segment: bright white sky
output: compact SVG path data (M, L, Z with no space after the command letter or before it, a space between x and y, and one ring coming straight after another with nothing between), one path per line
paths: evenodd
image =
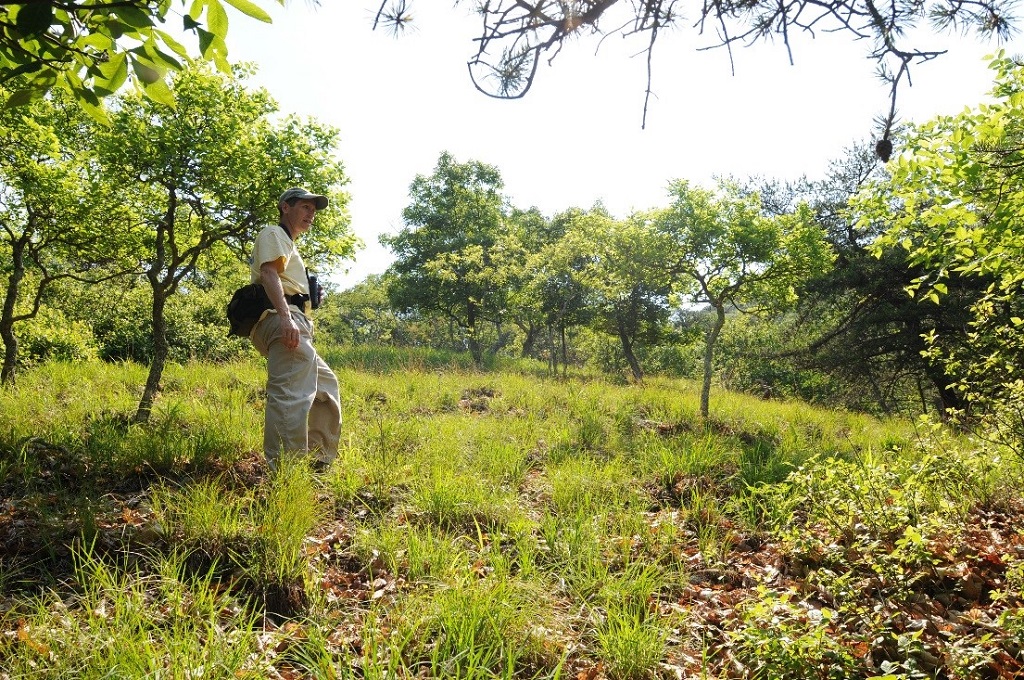
M378 243L378 234L398 232L413 177L431 173L442 151L450 151L459 162L478 160L498 167L513 205L523 208L535 206L548 216L570 207L589 207L600 199L615 216L667 204L666 185L677 177L710 186L715 175L816 178L853 143L873 137L873 120L888 111L888 87L875 77L867 43L857 43L841 33L795 42L793 66L782 43L734 50L735 77L725 50L695 51L712 42L688 28L660 34L646 129L641 129L646 72L640 44L612 36L601 47L590 37L567 46L550 67L542 63L533 87L523 100L492 100L473 88L465 65L474 50L479 20L436 0L417 0L411 5L416 30L396 39L383 29L371 30L377 0L325 0L319 8L294 0L284 9L274 5L272 26L233 13L228 39L230 61L255 61L260 69L252 84L268 88L284 112L312 116L341 130L339 153L350 179L352 229L366 244L346 270L331 278L345 288L388 267L392 255ZM983 42L971 36L947 41L932 36L921 47L947 47L950 53L912 71L913 86L901 91L898 113L903 121L923 121L939 113L954 113L982 102L993 81L983 56L996 50L996 42ZM1007 47L1012 54L1024 44L1019 39Z

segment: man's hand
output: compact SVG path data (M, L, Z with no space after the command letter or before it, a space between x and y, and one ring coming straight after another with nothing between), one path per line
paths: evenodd
M299 330L290 314L279 315L282 341L287 349L296 349L299 344Z

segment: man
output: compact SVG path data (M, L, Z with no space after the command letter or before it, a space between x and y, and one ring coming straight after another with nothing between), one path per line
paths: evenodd
M311 455L315 466L323 469L337 456L341 421L339 386L336 376L314 349L309 282L304 264L294 242L310 229L317 211L328 207L328 198L294 187L286 190L279 199L279 224L265 226L256 238L251 265L251 282L262 284L273 306L258 321L250 335L253 344L266 359L268 372L264 437L264 451L270 468L275 470L283 452L292 452Z

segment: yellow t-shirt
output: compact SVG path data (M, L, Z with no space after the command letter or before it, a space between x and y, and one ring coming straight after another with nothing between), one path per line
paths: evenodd
M278 225L268 225L261 230L256 239L250 265L251 283L261 283L260 267L265 263L283 259L284 267L279 273L285 295L292 295L298 293L309 295L309 288L304 263L295 245L284 228Z

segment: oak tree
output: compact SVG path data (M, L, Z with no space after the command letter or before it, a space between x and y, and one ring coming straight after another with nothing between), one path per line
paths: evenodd
M118 276L118 270L103 267L118 260L125 242L107 229L108 224L117 223L123 211L118 202L106 199L105 178L96 172L95 157L88 152L89 126L78 107L66 97L57 97L25 107L0 109L0 283L3 287L0 308L0 335L4 348L0 383L13 383L19 359L19 346L16 326L36 317L51 286L64 278L96 283ZM133 267L129 262L121 265L128 271Z
M807 206L802 204L793 213L774 216L766 215L758 195L741 192L734 183L722 181L715 191L695 187L681 179L670 183L671 206L659 212L655 217L659 230L671 241L670 270L674 278L675 291L691 304L707 304L714 310L715 319L706 336L700 406L702 417L708 418L715 346L730 311L750 313L775 312L794 302L798 283L831 264L833 256L822 229Z
M508 232L506 199L502 193L503 182L497 168L478 161L458 162L451 154L443 152L431 175L417 175L410 186L410 203L402 212L405 225L397 234L381 236L381 243L391 249L396 258L389 268L389 298L399 311L437 312L463 330L467 347L478 365L484 361L480 335L483 322L501 323L509 281L526 257L518 240Z
M640 343L653 344L660 339L671 312L669 297L671 290L667 242L647 213L638 213L619 221L599 206L587 211L578 211L571 216L566 233L556 247L558 270L570 280L558 282L565 312L575 311L581 299L588 311L589 323L598 330L616 339L633 378L639 381L645 376L636 351Z
M134 255L151 290L153 360L135 420L146 421L153 406L168 351L165 311L168 298L184 286L201 284L205 273L224 249L245 254L259 226L278 221L277 198L287 186L303 185L332 197L330 208L318 215L316 228L304 240L304 257L310 266L335 264L353 250L354 238L348 229L347 196L341 189L347 181L342 164L334 155L338 131L319 123L290 116L276 121L277 105L264 90L249 90L240 77L229 78L195 65L177 74L174 83L177 101L174 107L132 93L121 98L112 106L110 126L96 128L99 161L104 173L117 183L117 198L130 209L133 219L111 227L137 244Z

